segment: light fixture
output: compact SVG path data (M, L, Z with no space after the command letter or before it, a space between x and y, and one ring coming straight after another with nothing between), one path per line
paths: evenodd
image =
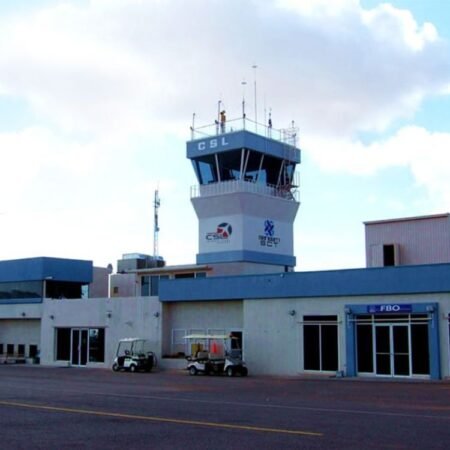
M294 309L290 310L289 310L288 314L291 316L295 316L296 314L296 310Z
M26 313L24 312L22 312L21 315L22 317L26 317Z
M50 317L49 318L52 320L54 320L55 316L52 314L48 316Z
M157 311L152 315L156 318L158 318L160 315L161 314Z
M111 311L107 311L107 315L106 313L107 318L111 318L112 316L112 312Z

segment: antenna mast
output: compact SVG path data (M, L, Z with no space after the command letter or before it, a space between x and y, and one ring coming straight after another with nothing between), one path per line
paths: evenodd
M158 212L160 205L160 200L158 192L158 189L156 189L154 195L154 235L153 242L154 246L153 251L153 255L155 259L158 258L159 254L159 248L158 235L160 228L159 229L158 216Z
M258 67L255 63L252 67L254 70L254 106L255 112L254 110L255 118L255 131L257 132L258 127L257 116L257 89L256 74L256 70Z

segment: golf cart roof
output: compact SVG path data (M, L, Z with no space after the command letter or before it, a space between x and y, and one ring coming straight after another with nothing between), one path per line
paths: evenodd
M120 339L119 342L130 342L143 341L147 341L147 339L143 338L122 338L124 339Z
M184 339L232 339L235 337L228 335L230 334L190 334L192 335L188 335L184 336Z

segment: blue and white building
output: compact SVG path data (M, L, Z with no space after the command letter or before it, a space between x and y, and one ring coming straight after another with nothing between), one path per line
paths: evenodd
M449 343L450 297L450 230L448 214L365 223L367 268L311 272L294 272L294 221L299 207L298 176L296 170L301 160L295 130L273 130L243 119L227 123L224 130L217 125L192 130L192 138L187 144L187 153L199 182L191 191L192 203L199 220L198 236L199 248L195 263L183 266L143 265L137 263L109 277L109 295L90 295L96 288L105 289L105 278L95 278L92 263L48 258L0 262L0 352L4 357L22 354L31 359L38 353L42 364L100 367L110 367L118 339L125 337L140 336L151 340L162 367L182 368L187 347L184 336L193 333L231 333L241 338L244 354L251 374L293 375L318 374L354 377L394 377L402 379L442 379L450 376Z

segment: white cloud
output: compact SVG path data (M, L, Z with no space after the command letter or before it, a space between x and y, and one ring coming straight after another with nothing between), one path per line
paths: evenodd
M381 43L393 46L399 44L400 50L403 48L408 48L416 52L423 50L425 46L438 40L438 34L436 28L430 23L425 23L421 26L418 25L410 11L398 9L387 3L384 3L371 10L362 12L363 23L373 30L374 35Z
M229 1L225 7L221 2L176 0L171 2L124 0L112 2L93 1L85 5L67 3L3 23L0 34L0 90L28 100L39 113L68 130L86 130L104 134L116 129L142 130L152 120L187 121L194 109L200 120L212 122L215 101L221 97L232 115L239 115L242 79L246 75L249 85L252 78L251 64L257 62L259 91L267 106L273 106L276 125L285 127L293 117L299 119L305 128L331 134L342 134L361 129L383 129L398 118L410 116L424 96L443 91L450 81L450 66L448 49L431 24L418 25L411 14L386 5L368 11L362 9L356 0L333 2L277 2ZM251 104L252 90L249 86L247 97Z
M408 126L401 129L394 135L384 140L365 145L359 141L351 141L347 139L333 139L313 137L306 137L303 142L303 146L310 157L324 170L328 172L366 176L374 175L386 169L394 167L403 167L409 170L419 186L423 187L428 191L430 202L430 209L442 209L447 210L450 204L450 178L447 173L450 166L450 133L434 133L418 126Z

